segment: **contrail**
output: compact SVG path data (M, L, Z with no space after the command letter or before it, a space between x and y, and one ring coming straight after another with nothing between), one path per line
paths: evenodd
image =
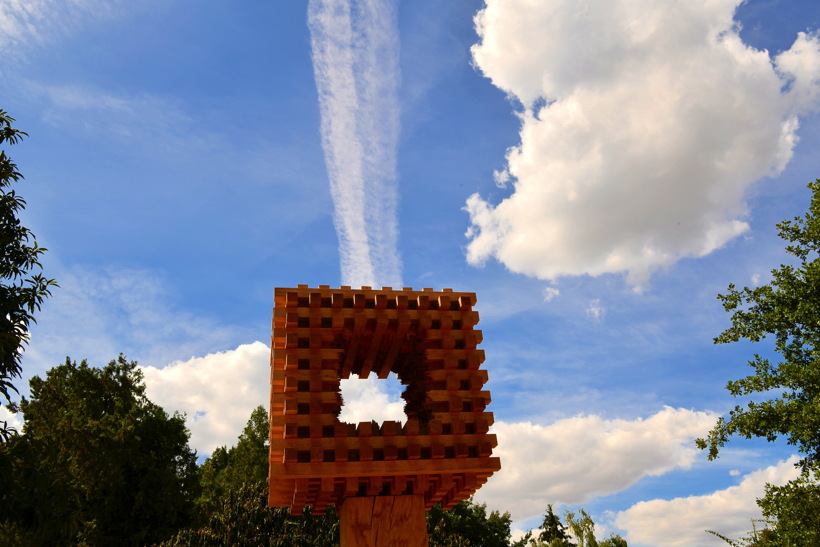
M311 34L313 64L320 106L322 142L335 210L334 221L339 240L342 284L353 286L401 286L401 263L397 247L397 219L396 152L399 129L398 87L400 79L397 10L394 0L309 0L308 23Z

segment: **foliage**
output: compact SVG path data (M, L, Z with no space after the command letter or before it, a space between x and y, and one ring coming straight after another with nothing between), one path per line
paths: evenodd
M717 296L731 315L731 326L715 339L715 343L730 343L745 339L756 344L771 336L774 340L774 349L781 355L777 363L756 353L749 362L755 373L744 378L728 382L727 389L734 397L755 396L762 400L749 401L745 407L735 406L727 418L720 418L706 438L696 440L700 449L708 449L709 459L714 459L731 436L760 437L773 441L782 435L801 452L801 478L784 486L768 485L765 496L757 501L764 513L765 529L751 533L741 540L724 539L733 545L807 545L820 543L820 498L817 474L820 469L820 179L807 186L813 192L809 210L805 215L777 225L779 236L787 242L786 250L795 260L773 270L771 282L760 287L737 289L732 283L727 293Z
M732 435L762 437L772 441L782 435L804 455L801 464L805 470L820 461L820 256L820 180L808 185L813 194L809 212L804 216L777 225L780 237L788 242L786 251L797 259L797 264L782 265L772 271L772 279L768 284L739 290L732 284L727 293L718 296L727 312L731 312L731 327L715 339L715 343L729 343L745 339L757 343L769 336L774 337L776 351L782 355L782 361L774 363L758 354L749 362L755 373L742 379L728 382L727 389L734 397L762 394L772 397L762 402L750 401L745 408L738 405L729 414L728 419L720 418L706 439L697 439L698 447L709 448L709 459L717 457L719 450Z
M267 507L269 417L264 407L260 406L254 409L236 445L230 448L218 447L200 468L202 492L198 501L200 525L181 530L161 545L165 547L189 546L196 547L260 546L281 547L289 546L308 547L336 546L339 542L338 518L333 508L315 517L308 509L299 517L290 516L287 509Z
M758 500L768 527L756 545L776 546L797 545L820 545L820 526L818 519L820 508L820 478L816 472L813 478L806 474L794 481L782 486L767 485L764 497Z
M434 506L427 514L427 523L430 546L443 547L464 547L468 546L483 547L506 547L510 544L511 534L510 528L512 520L508 511L503 514L493 510L488 517L485 504L477 504L468 499L458 503L452 510L446 511L438 505Z
M767 484L765 496L757 500L758 504L762 509L764 518L760 520L752 520L753 530L742 538L732 539L712 530L706 530L734 547L789 547L795 545L820 545L820 529L818 529L817 516L820 505L820 478L816 471L813 478L807 474L783 486ZM763 524L762 528L758 529L757 523Z
M541 531L537 538L542 544L549 545L559 545L563 547L574 547L574 544L569 541L570 537L567 533L564 526L561 522L560 518L554 513L552 504L548 504L541 527Z
M168 416L161 408L147 399L141 373L134 362L129 362L122 355L103 368L92 368L84 361L78 365L70 360L48 372L45 380L35 376L30 382L31 400L24 398L20 406L25 418L24 434L13 438L2 449L3 456L12 463L11 483L0 495L0 519L9 536L23 538L22 544L140 545L162 540L190 521L198 488L195 452L188 447L189 434L182 415Z
M229 489L202 526L182 530L161 544L160 547L333 547L339 544L338 516L331 507L323 514L313 516L308 508L300 517L292 517L286 508L268 508L267 503L267 481L258 481Z
M18 392L12 381L20 376L22 351L29 338L29 325L35 321L34 313L39 310L44 299L49 296L51 287L57 285L54 280L47 279L41 274L40 255L46 250L38 246L30 230L21 225L19 217L27 202L9 187L13 184L24 179L4 150L0 150L0 396L0 405L10 403L11 392ZM27 134L12 127L13 118L0 109L0 143L16 144ZM5 421L0 421L0 441L6 441L13 432Z
M577 515L573 512L566 511L564 517L565 524L555 515L551 503L547 508L540 531L536 538L532 538L532 531L524 539L529 541L529 545L536 547L627 547L627 542L621 536L614 534L602 541L598 541L595 535L595 525L590 515L580 508ZM574 543L570 540L578 541Z
M207 512L215 508L230 491L237 490L245 484L254 484L267 481L268 473L268 456L269 420L267 412L263 406L258 406L253 411L235 447L218 447L200 468L202 493L198 502L202 511Z

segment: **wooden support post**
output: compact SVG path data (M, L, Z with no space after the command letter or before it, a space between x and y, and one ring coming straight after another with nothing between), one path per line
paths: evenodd
M424 497L420 495L399 495L397 496L381 496L347 497L342 503L340 513L340 547L428 547L428 539L424 503Z

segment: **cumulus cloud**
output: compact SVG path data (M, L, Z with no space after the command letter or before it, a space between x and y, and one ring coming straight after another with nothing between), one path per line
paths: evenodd
M495 174L496 181L512 181L514 192L496 206L475 193L465 204L471 220L467 258L474 266L494 257L513 271L545 279L572 275L626 272L632 285L642 285L653 271L685 257L705 256L748 229L744 192L761 177L779 174L788 162L797 139L798 115L817 110L820 91L820 38L801 32L791 48L774 58L741 42L733 15L741 0L706 2L599 0L580 4L572 0L542 2L489 0L474 20L481 41L472 48L475 65L497 86L522 104L520 143L507 151L506 174Z
M541 515L547 504L581 504L596 496L603 496L624 490L646 475L657 476L676 469L687 469L693 464L699 452L694 446L693 439L705 433L715 422L716 414L667 407L648 418L633 420L614 419L608 420L591 414L560 420L546 426L525 422L513 423L497 422L492 429L498 438L498 447L493 453L501 458L502 467L476 495L477 499L493 508L510 512L514 520L520 521Z
M658 499L640 502L625 511L617 513L614 523L620 528L627 531L626 538L630 544L651 545L657 547L687 546L692 547L726 545L722 540L704 531L713 530L731 538L743 537L752 528L751 520L762 518L755 500L763 495L765 483L783 484L797 477L798 472L795 466L798 457L793 457L788 460L749 474L737 485L705 495L667 500Z
M339 418L340 422L357 423L365 421L375 421L380 423L386 421L397 421L404 422L408 419L404 411L404 402L400 397L403 388L395 374L391 373L387 379L382 380L373 374L365 379L354 378L341 380L341 390L344 403Z
M241 345L234 350L214 353L184 361L176 361L162 368L150 366L142 368L149 398L169 412L178 411L187 414L187 424L191 432L190 444L201 454L209 454L220 445L233 446L255 408L260 405L269 408L270 388L270 349L260 341L249 344Z
M322 142L335 210L334 220L339 240L342 284L354 286L401 286L401 264L397 248L396 183L396 151L399 127L398 87L400 76L396 1L310 0L308 8L308 23L310 28L314 70L320 105Z

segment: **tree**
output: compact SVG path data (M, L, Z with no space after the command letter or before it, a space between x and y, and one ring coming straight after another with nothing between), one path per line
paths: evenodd
M609 538L599 542L596 538L594 533L595 525L591 517L583 509L579 509L577 517L573 512L567 511L565 515L567 526L578 543L578 547L627 547L627 542L620 536L616 534L612 534Z
M85 360L78 365L70 360L48 371L45 380L35 376L30 382L31 399L23 398L20 405L25 421L23 434L13 438L2 448L3 454L13 462L11 488L0 493L0 520L7 532L24 540L20 544L142 545L160 541L191 521L198 486L195 452L188 447L189 434L182 415L169 416L162 408L147 399L141 373L134 362L129 362L122 355L102 368L93 368Z
M20 376L22 351L29 338L29 326L34 320L34 313L39 310L44 299L49 296L51 287L57 285L54 280L47 279L41 274L40 255L46 250L38 246L30 230L21 225L19 215L27 203L10 186L23 179L16 166L6 154L5 150L0 150L0 396L0 405L9 404L12 392L18 392L12 381ZM27 134L12 127L13 118L0 108L0 143L16 144ZM7 441L11 432L6 421L0 421L0 441Z
M158 547L335 547L339 545L339 521L334 509L328 508L323 514L313 515L308 507L299 517L291 516L287 508L271 508L267 506L268 487L266 481L256 481L228 490L224 497L220 498L201 526L181 530Z
M552 504L548 504L541 527L541 531L537 538L545 545L555 545L563 547L573 547L576 545L569 541L570 537L566 532L565 527L561 522L560 518L554 513Z
M288 508L271 508L267 506L268 488L268 457L269 417L264 407L260 406L254 409L236 445L230 448L218 447L200 468L202 492L197 502L200 512L198 525L179 531L160 546L165 547L255 547L259 546L278 547L336 547L339 543L338 517L332 507L322 514L313 515L308 508L301 516L290 516Z
M446 511L439 505L434 506L427 514L427 523L429 542L431 546L440 547L508 547L511 539L511 533L510 528L512 520L508 512L501 514L497 511L493 511L487 516L486 505L473 503L472 500L465 500L458 503L452 510Z
M773 441L782 436L802 454L799 464L802 470L801 479L783 487L769 486L765 497L758 501L768 519L766 533L749 540L756 545L803 544L807 533L812 533L815 539L820 538L820 521L816 518L802 519L801 514L820 514L817 473L820 468L820 179L808 185L812 195L809 211L803 216L777 224L779 236L787 242L786 251L795 261L772 270L772 281L759 287L738 289L731 283L727 293L717 296L731 315L731 326L715 339L715 343L729 343L743 340L758 343L769 337L773 338L775 351L781 356L777 363L756 353L748 363L755 372L744 378L728 382L726 388L735 397L757 396L763 400L750 400L745 407L738 405L725 418L721 417L705 439L697 439L697 447L708 450L709 460L714 459L732 436L760 437ZM799 536L790 534L793 527L801 530Z
M267 483L269 460L269 418L266 409L260 405L254 409L242 433L238 439L237 445L228 449L223 446L216 449L200 468L202 494L198 502L202 510L206 512L213 508L232 491L237 490L246 484Z
M612 534L606 540L598 541L595 535L595 525L590 515L582 509L578 509L578 515L570 511L566 511L564 517L565 525L554 512L551 504L549 504L542 523L541 530L536 538L532 538L532 531L524 537L532 547L627 547L627 541L617 534ZM570 540L578 541L574 543Z

